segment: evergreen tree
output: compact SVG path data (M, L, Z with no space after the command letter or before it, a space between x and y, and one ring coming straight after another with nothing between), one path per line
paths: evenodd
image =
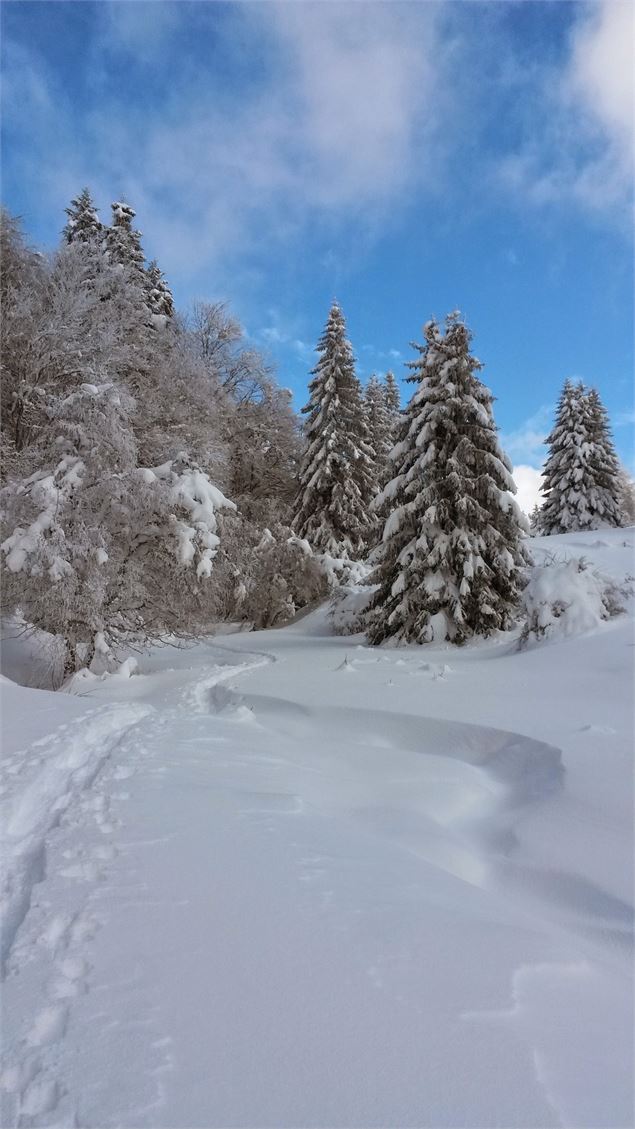
M587 393L582 383L575 385L567 379L560 397L554 427L547 439L549 446L542 489L545 499L540 514L540 532L545 535L596 529L605 524L616 526L622 523L619 498L618 465L611 439L606 412L596 392Z
M381 489L385 483L388 464L388 457L393 445L393 424L387 404L385 389L376 375L372 374L364 390L364 403L369 433L369 440L375 455L376 479L378 485Z
M384 387L384 392L390 441L392 447L396 442L399 434L401 422L401 401L399 387L394 375L392 371L388 371L385 376Z
M99 241L103 234L103 228L88 188L84 188L65 210L68 220L63 232L64 237L68 243L79 241L85 243Z
M619 465L618 477L620 494L620 506L623 517L623 524L628 526L635 525L635 481L632 476L623 465Z
M385 376L385 398L387 409L394 417L399 415L401 405L399 388L395 377L392 371L388 371Z
M163 274L156 260L151 260L146 272L148 281L149 293L148 299L151 313L160 317L171 318L174 313L174 305L172 293Z
M624 520L621 504L620 469L612 439L608 414L596 389L592 387L587 396L588 425L591 448L590 464L593 476L589 499L589 508L594 515L594 523L621 526Z
M540 536L541 520L541 507L536 503L533 508L529 516L529 528L532 536Z
M324 332L317 347L320 358L312 373L309 402L303 410L308 416L305 431L307 446L299 471L299 487L295 503L292 526L299 536L309 541L314 550L336 557L361 555L372 535L373 519L368 510L374 487L373 451L370 444L359 382L355 374L352 348L347 338L344 316L338 304L333 303Z
M518 569L525 559L520 538L525 521L511 495L515 492L510 463L500 448L492 413L492 395L476 376L482 365L470 352L471 335L456 313L447 318L445 335L433 320L424 327L425 344L414 346L421 356L409 364L413 374L407 379L418 385L403 416L398 442L391 454L395 475L378 501L389 500L393 508L385 525L373 581L379 585L366 618L369 642L376 644L389 640L421 643L441 639L461 643L473 635L485 635L512 625L517 602L519 581Z
M140 272L144 271L144 255L141 244L141 232L133 228L132 224L136 214L134 210L127 204L123 202L114 202L111 206L113 215L111 227L106 230L106 247L112 263L117 263L125 267L133 268Z

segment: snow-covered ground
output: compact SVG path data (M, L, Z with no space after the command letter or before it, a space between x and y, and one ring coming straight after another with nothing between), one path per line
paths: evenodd
M217 637L191 648L155 650L141 659L139 675L89 682L80 696L40 691L3 681L3 850L4 862L3 1126L576 1126L633 1126L633 801L632 622L625 614L586 632L518 650L509 637L468 648L368 649L360 637L332 637L322 609L282 630ZM534 549L586 555L616 579L633 570L634 529L532 542ZM6 674L28 681L23 649L5 645Z

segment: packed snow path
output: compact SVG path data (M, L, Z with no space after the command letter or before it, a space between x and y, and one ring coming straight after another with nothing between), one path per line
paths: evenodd
M545 651L500 658L501 644L466 653L370 650L349 639L323 638L315 615L283 631L233 636L179 652L168 650L150 655L140 678L106 680L81 699L4 686L22 717L37 698L43 717L26 716L27 745L8 755L5 767L5 938L3 1126L626 1126L632 1124L629 864L628 795L584 793L585 771L599 752L614 769L610 745L627 719L588 696L578 668L579 717L554 710L586 644L607 657L625 653L629 636L623 627L552 649L552 673L544 679ZM582 751L583 772L576 777L560 754L565 744Z

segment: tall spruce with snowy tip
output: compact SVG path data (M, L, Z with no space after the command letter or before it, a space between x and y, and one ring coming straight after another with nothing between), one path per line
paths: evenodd
M126 267L135 268L140 271L144 271L144 255L141 244L141 232L133 228L133 221L136 215L135 211L127 204L123 202L115 202L111 205L112 213L112 223L106 234L106 248L109 253L113 263L118 263Z
M392 371L387 371L385 377L384 390L386 406L392 423L393 431L393 435L396 436L400 419L400 415L401 401L399 388L395 377Z
M323 334L318 343L319 360L312 372L313 378L309 385L310 399L303 411L308 417L305 427L307 446L299 471L299 487L295 502L292 526L298 536L307 540L315 550L336 557L359 558L371 538L374 520L368 510L375 488L374 455L370 442L359 382L355 374L352 348L347 338L344 316L338 304L333 302Z
M574 384L568 379L564 385L557 408L555 424L547 440L549 451L544 471L543 492L545 500L540 512L539 527L542 535L548 535L596 529L604 525L622 525L617 476L617 462L612 445L606 414L596 393L587 393L582 383Z
M597 524L618 527L624 524L625 518L621 502L620 467L612 439L608 414L596 388L591 388L587 396L587 406L589 435L592 449L590 462L593 476L592 488L589 492L588 504Z
M471 637L510 627L514 621L519 589L519 568L526 560L521 538L527 524L512 496L516 490L509 461L500 448L492 412L492 395L476 374L483 366L470 352L471 335L456 312L447 318L445 335L434 320L424 327L425 344L414 346L421 356L409 364L413 374L407 379L418 385L405 411L398 441L390 456L395 474L377 503L390 502L392 509L386 522L373 580L379 585L365 620L370 643L450 641L460 644Z
M103 234L103 228L88 188L84 188L65 210L68 219L62 233L67 242L97 243Z
M369 432L369 439L375 455L376 475L377 481L382 488L385 483L388 464L388 456L394 443L393 430L393 422L388 408L385 387L376 375L372 374L364 390L364 404Z
M168 319L174 315L174 303L172 293L162 272L156 260L152 260L147 269L147 274L149 290L148 301L151 313L158 318Z

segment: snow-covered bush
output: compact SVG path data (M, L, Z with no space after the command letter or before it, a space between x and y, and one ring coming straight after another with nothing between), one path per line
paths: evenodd
M223 411L223 396L189 345L187 336L172 328L158 333L149 325L147 304L140 300L139 262L129 269L95 238L69 238L49 263L37 260L21 241L15 224L2 225L11 270L5 290L2 332L3 396L9 419L4 431L5 477L0 496L3 612L13 614L20 610L29 625L64 639L66 673L90 664L102 639L109 650L128 640L156 639L167 633L190 635L206 630L217 617L218 587L211 577L219 543L218 512L235 509L216 482L222 473L227 411Z
M594 630L603 622L623 612L625 602L633 593L633 580L629 577L620 583L592 566L583 556L559 561L555 556L529 570L529 579L522 596L524 622L520 640L521 646L537 641L581 634Z
M314 556L307 542L295 536L289 528L281 525L262 531L252 524L243 522L235 525L228 537L225 556L230 565L230 574L235 581L231 587L227 582L224 589L229 602L225 609L225 617L230 618L238 617L251 623L257 629L280 625L290 620L298 610L324 598L327 592L327 583L324 571L318 558Z
M328 617L335 634L342 635L356 634L365 630L365 615L375 591L375 587L367 584L352 584L337 589L331 599Z

